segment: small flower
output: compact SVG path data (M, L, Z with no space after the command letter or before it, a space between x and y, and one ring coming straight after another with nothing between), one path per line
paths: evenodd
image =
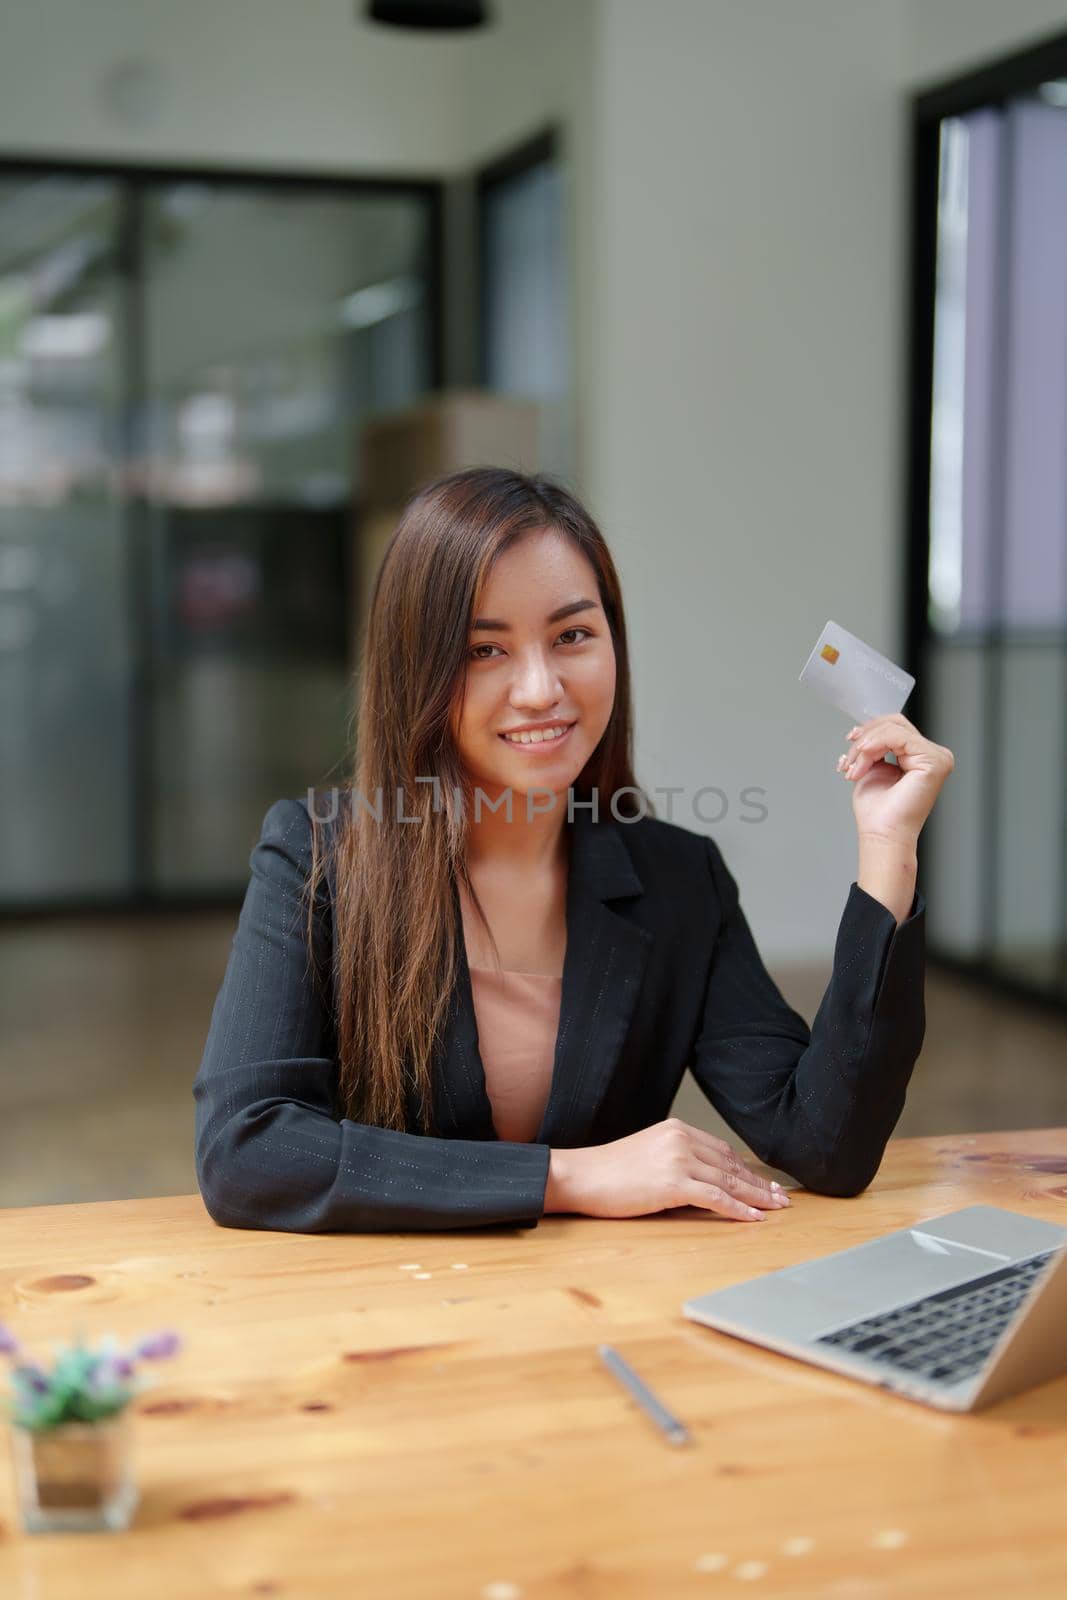
M39 1394L44 1394L49 1392L50 1385L48 1377L40 1366L33 1364L24 1364L14 1369L14 1378L20 1381L33 1392Z
M155 1360L170 1358L181 1349L181 1336L172 1330L165 1330L145 1337L140 1340L131 1353L134 1359Z
M9 1328L5 1324L0 1324L0 1354L11 1355L18 1355L20 1348L19 1342Z
M94 1364L86 1380L94 1390L117 1385L132 1378L134 1374L134 1364L129 1358L118 1356L108 1356Z

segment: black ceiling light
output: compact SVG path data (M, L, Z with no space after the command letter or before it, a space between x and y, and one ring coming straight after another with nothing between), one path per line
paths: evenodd
M405 28L437 31L471 29L483 26L489 21L484 0L365 0L365 14L370 21Z

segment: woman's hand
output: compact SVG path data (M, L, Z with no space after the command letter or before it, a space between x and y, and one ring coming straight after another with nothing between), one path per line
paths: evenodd
M544 1212L571 1212L603 1218L634 1217L690 1204L736 1220L762 1220L764 1210L776 1210L791 1203L781 1188L747 1169L725 1142L672 1116L632 1135L600 1146L551 1150Z
M876 718L852 729L848 736L853 748L839 759L837 769L854 783L853 810L859 837L883 839L913 849L940 790L956 763L952 751L923 737L909 720L899 713ZM891 751L896 759L896 767L882 759Z

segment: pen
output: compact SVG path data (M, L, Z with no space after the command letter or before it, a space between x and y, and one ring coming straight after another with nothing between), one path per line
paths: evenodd
M684 1426L659 1400L619 1353L610 1345L600 1344L597 1351L604 1363L615 1375L667 1436L671 1443L683 1444L689 1441L689 1434Z

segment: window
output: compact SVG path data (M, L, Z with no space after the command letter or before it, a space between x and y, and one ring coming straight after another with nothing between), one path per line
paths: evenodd
M912 654L927 732L957 754L957 777L946 787L924 836L931 952L1032 994L1067 1000L1067 447L1067 43L1066 38L918 99L916 115L915 398L911 498Z

